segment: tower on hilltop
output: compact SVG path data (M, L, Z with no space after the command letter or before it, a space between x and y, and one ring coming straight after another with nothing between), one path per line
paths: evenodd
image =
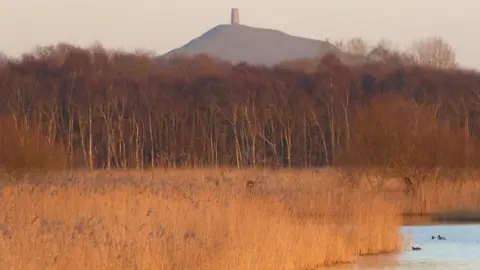
M239 23L239 13L238 8L232 8L231 15L231 24L234 25L238 25Z

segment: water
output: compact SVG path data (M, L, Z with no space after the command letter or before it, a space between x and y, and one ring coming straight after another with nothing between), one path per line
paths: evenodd
M412 270L423 269L428 270L432 269L439 270L443 269L448 270L480 269L480 224L450 225L404 226L401 230L410 240L410 244L408 249L398 254L362 257L355 266L340 267L344 269L385 270ZM447 240L432 240L431 237L438 235L444 236ZM410 246L418 246L423 250L413 251Z

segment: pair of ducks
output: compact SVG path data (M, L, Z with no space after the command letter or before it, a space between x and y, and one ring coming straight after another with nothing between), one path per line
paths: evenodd
M446 240L446 238L440 235L436 235L438 236L432 236L431 238L432 240L436 239L441 240ZM423 250L419 247L414 247L416 246L412 247L412 250L416 251L421 250Z
M441 240L446 240L446 238L440 235L437 235L437 237L433 236L431 238L432 240L436 239Z

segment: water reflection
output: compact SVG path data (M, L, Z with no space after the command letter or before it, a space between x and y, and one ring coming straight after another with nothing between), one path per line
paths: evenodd
M480 269L480 224L470 224L454 225L450 224L448 225L406 226L402 227L402 232L409 238L410 244L408 249L398 254L361 257L355 265L342 266L328 269L339 269L352 270L356 269L373 270L387 270L448 269ZM447 240L442 240L432 239L432 236L443 235ZM410 246L418 246L423 249L419 251L413 251Z

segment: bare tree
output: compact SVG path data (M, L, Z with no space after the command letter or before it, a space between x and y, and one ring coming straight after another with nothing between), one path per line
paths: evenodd
M370 61L369 65L346 66L333 54L328 54L314 64L311 71L293 68L250 66L244 63L236 65L214 61L206 56L182 59L161 64L148 53L138 52L134 54L106 50L100 44L94 45L87 50L66 44L45 47L17 59L9 59L8 65L0 68L0 114L21 129L11 131L20 142L32 133L41 146L68 153L70 166L91 168L132 168L157 167L162 163L166 168L182 166L235 166L239 168L247 166L350 166L354 171L359 167L390 168L389 172L404 176L410 187L432 177L437 167L458 170L480 164L480 93L480 74L472 72L444 70L406 64L409 57L388 40L382 40L366 56ZM381 188L381 181L371 178L372 186ZM0 128L0 137L11 130ZM352 181L359 175L347 175Z
M361 55L365 55L368 53L369 47L368 43L363 39L360 37L353 37L346 40L339 40L334 42L333 45L335 46L344 52Z
M408 50L414 59L417 64L441 69L456 68L458 65L456 60L456 56L454 51L450 44L449 44L440 37L435 36L427 38L418 40L413 43Z
M413 58L410 54L400 51L398 45L389 40L385 39L380 39L374 47L367 53L367 57L370 61L384 63L384 64L405 65L410 65L415 63Z
M0 52L0 67L2 67L6 65L8 61L8 57L4 52Z

